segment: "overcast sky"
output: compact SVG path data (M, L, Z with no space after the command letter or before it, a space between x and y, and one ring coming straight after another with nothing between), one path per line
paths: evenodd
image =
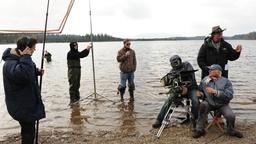
M212 26L219 25L227 29L224 34L229 36L234 34L251 32L256 30L256 0L91 0L92 6L93 32L96 33L106 33L118 37L128 38L141 37L156 37L179 36L191 36L202 35L204 36L209 34ZM90 32L89 25L88 0L76 0L63 33L76 34L84 34ZM3 15L6 9L1 8L1 5L8 3L12 5L12 10L16 17L17 21L21 20L24 15L19 15L21 10L24 11L30 11L30 14L26 15L27 19L29 17L30 21L39 21L43 26L44 15L37 14L41 12L41 13L45 14L45 8L44 4L36 5L33 9L33 5L23 9L19 8L23 1L27 2L32 0L0 0L0 15ZM65 4L56 4L56 1L65 1L63 0L50 0L52 1L50 9L51 14L60 9L65 9L67 5ZM14 15L5 14L6 16L4 20L0 18L0 29L3 24L13 25L13 22L8 23L8 19ZM33 2L39 3L42 1L46 2L46 0L33 0ZM56 20L62 18L61 14L59 18L54 17ZM29 23L24 23L25 28ZM51 17L50 22L53 21L53 17ZM52 22L57 26L57 22ZM19 1L19 5L15 2Z

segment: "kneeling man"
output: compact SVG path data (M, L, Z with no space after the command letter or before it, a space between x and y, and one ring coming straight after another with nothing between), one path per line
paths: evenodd
M230 136L241 138L243 137L242 133L239 132L234 129L235 123L235 115L229 105L230 101L232 100L234 91L233 90L232 84L230 80L221 76L222 69L220 65L214 64L209 67L209 75L204 78L201 82L199 88L201 92L197 94L199 95L197 96L205 96L205 101L204 101L200 104L199 111L198 120L196 126L196 131L193 136L194 138L198 138L204 135L205 133L205 123L207 116L210 111L216 111L220 114L223 115L226 120L227 126L227 131Z

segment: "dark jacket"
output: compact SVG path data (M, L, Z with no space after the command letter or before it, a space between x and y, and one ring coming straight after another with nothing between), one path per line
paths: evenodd
M37 70L35 65L29 55L20 56L16 53L15 49L8 48L3 54L2 58L5 62L3 69L3 78L5 94L5 99L7 107L9 114L16 120L26 122L30 122L45 118L45 113L44 106L41 99L41 94L39 88L37 75L38 76L39 72Z
M136 70L136 68L137 64L135 51L131 49L122 48L122 49L118 51L117 58L116 58L119 63L120 63L119 67L121 71L122 72L126 73L135 72ZM127 50L128 51L130 51L130 54L128 55L126 55Z
M88 56L88 55L90 51L86 49L80 52L77 50L73 48L71 48L67 55L67 60L68 68L81 68L80 62L80 58L84 58L84 57Z
M228 70L225 70L225 66L228 62L228 60L233 61L239 58L240 54L241 53L237 53L228 42L224 41L224 39L221 39L219 52L216 48L215 49L212 43L212 38L208 37L206 39L205 37L204 43L201 47L198 54L197 61L199 66L202 70L202 79L206 76L208 75L208 69L207 67L213 64L219 64L222 68L223 69L222 74L224 77L228 77Z
M213 80L207 76L201 82L199 86L199 90L203 92L204 92L205 98L207 102L208 102L211 107L215 108L219 108L222 106L229 104L230 100L234 99L233 98L233 93L234 93L233 89L232 84L229 79L225 78L226 77L221 77L216 80ZM206 91L206 87L210 87L216 90L217 90L217 94L210 94Z
M192 74L181 75L182 81L190 81L191 83L191 85L187 88L190 90L197 89L198 87L195 76L195 73L190 73ZM186 71L190 71L194 70L192 66L189 62L183 62L182 65L182 67L178 69L173 69L169 72L171 73L176 72Z

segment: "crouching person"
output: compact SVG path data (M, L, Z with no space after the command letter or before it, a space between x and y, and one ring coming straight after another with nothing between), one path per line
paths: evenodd
M198 138L204 135L205 133L205 123L207 116L210 111L216 111L220 114L223 115L226 120L227 126L227 133L231 136L241 138L243 137L242 133L239 132L235 130L235 115L229 105L229 104L233 97L233 89L232 84L229 79L225 78L221 76L222 69L220 65L214 64L207 68L209 68L209 75L204 78L201 82L199 88L202 92L198 93L198 96L205 96L205 101L204 101L200 104L199 111L198 120L196 126L196 131L193 135L194 138Z
M191 99L192 103L192 110L191 108L192 118L193 128L195 128L196 118L197 120L199 102L198 98L196 95L196 93L198 86L196 81L194 72L187 74L181 74L181 77L182 81L186 81L190 82L190 85L188 86L183 86L181 91L177 92L174 91L170 92L170 96L169 97L165 102L161 109L160 113L159 113L155 122L152 126L153 128L157 128L161 127L162 123L162 122L164 119L165 115L173 102L171 98L177 95L181 94L182 97L187 97ZM192 66L189 62L182 62L182 59L177 55L175 55L170 58L170 63L172 67L172 70L169 72L175 74L175 73L179 73L187 71L192 71L194 70ZM169 81L167 85L165 83L164 86L173 85L175 79L169 78L170 79L165 81ZM171 109L171 111L170 114L172 111Z
M18 121L21 127L22 144L33 144L35 135L35 121L40 119L45 118L45 113L44 106L42 102L38 82L38 76L43 74L42 70L37 69L34 63L31 58L32 55L35 50L37 41L36 39L27 37L23 37L17 40L17 48L8 48L3 54L2 58L5 62L3 69L3 78L6 104L8 112L12 118Z

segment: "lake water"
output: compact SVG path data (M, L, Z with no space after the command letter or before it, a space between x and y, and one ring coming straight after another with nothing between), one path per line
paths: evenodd
M203 41L163 41L141 42L132 42L132 47L136 52L138 64L137 70L135 74L136 89L135 94L135 103L128 103L129 95L126 93L124 104L119 102L119 98L116 93L119 80L119 73L118 64L116 60L117 51L122 47L122 42L103 42L95 43L95 64L96 72L97 92L107 98L117 102L115 103L102 99L99 101L95 101L88 99L81 101L79 105L72 107L67 106L69 102L66 55L69 50L69 43L56 43L46 44L46 49L53 54L52 63L45 63L45 74L43 78L42 96L46 108L47 118L40 121L40 130L61 130L65 131L74 130L78 130L87 133L92 133L100 130L117 131L127 134L138 133L148 133L162 105L167 97L158 93L166 91L159 83L160 78L170 71L169 58L175 54L179 54L183 60L191 62L195 69L198 69L196 59L198 51ZM231 105L235 112L239 121L245 121L256 122L256 93L255 89L256 83L256 41L234 41L229 42L234 46L238 44L243 44L243 51L239 60L230 63L230 78L234 86L235 94L234 98L231 103ZM0 139L7 135L20 132L19 124L11 118L7 112L4 100L4 93L2 79L2 67L5 62L0 62L0 115L1 119L0 124ZM81 98L85 97L93 92L92 68L91 61L91 54L88 57L81 60L82 70L81 86L80 88ZM39 68L40 66L41 44L37 44L37 49L32 58L36 63ZM15 47L15 45L0 45L0 56L6 47ZM87 45L84 43L79 43L80 50ZM200 71L196 73L198 83L200 80Z

